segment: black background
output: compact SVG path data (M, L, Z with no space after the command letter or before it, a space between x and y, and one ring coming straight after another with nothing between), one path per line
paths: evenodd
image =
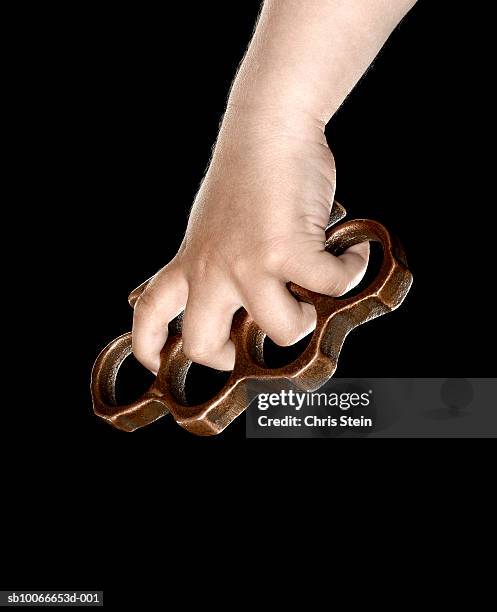
M15 277L12 310L25 310L28 330L16 368L22 379L16 389L13 427L4 426L5 486L15 496L10 522L15 546L9 550L9 573L15 588L105 588L112 570L124 570L109 549L118 554L131 542L148 539L162 526L196 531L203 543L216 540L199 517L212 498L212 488L232 489L234 481L256 478L245 462L245 446L243 417L217 437L198 440L166 419L128 436L93 417L89 389L90 367L102 346L131 327L127 293L171 259L180 243L190 207L208 161L231 81L254 26L260 2L200 3L194 7L168 6L167 12L88 9L23 16L38 37L24 59L26 152L37 168L23 181L31 190L29 210L21 205L17 242L30 263ZM449 14L422 0L394 33L372 67L327 127L327 136L337 164L337 199L346 206L350 217L370 217L382 222L403 241L415 281L402 308L354 331L345 343L336 375L348 377L490 377L496 368L488 357L492 308L485 299L490 282L490 259L484 250L492 241L491 203L483 182L492 175L484 148L488 127L482 119L487 91L480 67L489 43L480 20L454 4ZM145 376L130 365L121 396L137 397L146 385ZM90 576L84 584L74 570L75 550L93 547L86 569ZM187 507L183 496L170 497L173 485L196 491L195 507ZM225 521L240 521L239 508L230 508L228 515L218 517L220 532ZM213 378L198 369L195 384L208 386ZM51 566L45 555L54 541L57 562ZM136 558L138 567L147 566L147 559ZM30 519L19 521L25 511Z
M118 437L89 416L88 373L97 352L111 339L131 328L131 311L126 300L128 292L167 262L179 246L189 210L209 158L231 80L243 53L258 11L258 2L244 4L244 10L217 5L196 9L195 19L172 13L167 23L180 34L172 48L162 29L149 28L150 16L113 15L90 30L72 69L82 77L71 99L78 111L67 126L75 151L76 197L74 230L58 236L56 258L64 273L65 297L73 306L56 314L57 336L65 328L79 338L78 365L67 373L68 392L77 392L76 420L91 436ZM481 307L469 298L483 275L474 238L481 218L475 217L475 193L469 194L466 171L475 153L463 150L461 130L468 129L459 114L470 76L457 58L465 49L449 49L440 34L443 25L424 3L419 4L395 32L367 74L331 122L326 133L337 162L337 197L354 217L371 217L382 222L403 241L415 280L405 304L397 312L359 328L347 339L339 363L338 376L491 376L491 365L481 347L480 321ZM134 435L147 440L165 435L186 439L191 437L166 421ZM126 398L132 399L147 386L134 368L127 366ZM243 434L243 419L221 437L227 441ZM217 377L198 370L195 382L201 387ZM138 384L128 384L133 373Z

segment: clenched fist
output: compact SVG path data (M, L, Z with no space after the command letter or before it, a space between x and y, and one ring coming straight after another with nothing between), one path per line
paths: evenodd
M335 192L335 164L324 134L324 123L308 118L289 121L265 112L228 107L210 165L193 205L184 239L175 257L151 279L135 304L133 330L133 352L141 363L156 374L160 364L160 352L167 338L168 323L184 309L183 334L184 351L192 361L222 370L231 370L234 364L235 350L229 334L233 315L242 306L275 343L282 346L292 345L314 329L316 318L314 306L296 300L285 286L291 281L313 291L333 296L342 295L359 283L366 270L369 250L367 243L356 245L337 258L324 250L325 233Z
M160 365L159 353L167 337L167 323L185 308L183 328L184 351L193 361L226 371L233 367L235 355L229 332L234 312L242 305L276 344L291 345L313 329L316 316L313 306L298 302L285 287L289 280L314 291L338 297L360 281L368 264L368 245L360 243L336 258L324 250L325 231L335 191L335 165L324 135L324 128L364 72L399 21L416 0L315 0L309 3L298 0L265 0L251 41L232 86L225 115L209 168L194 203L185 236L176 257L154 276L135 305L132 348L138 360L155 373Z

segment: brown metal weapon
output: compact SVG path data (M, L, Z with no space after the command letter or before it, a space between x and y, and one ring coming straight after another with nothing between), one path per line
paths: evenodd
M380 223L369 220L354 220L335 225L346 213L342 206L335 202L326 235L326 249L336 256L352 245L366 241L378 241L383 249L383 262L375 280L365 289L353 297L335 298L315 293L291 283L287 287L297 299L314 305L317 313L317 324L307 348L292 363L272 370L266 366L263 356L264 333L244 309L240 309L234 317L230 335L236 347L236 359L233 371L222 389L210 400L195 406L187 405L185 393L185 381L191 362L182 351L181 317L170 324L170 334L161 353L161 365L155 381L147 392L135 402L122 406L116 406L115 386L118 370L124 360L131 352L131 333L124 334L113 341L100 353L93 367L91 387L94 412L119 430L131 431L149 424L169 413L180 426L197 435L211 435L219 433L247 408L250 402L248 383L252 380L290 379L294 385L303 390L313 391L319 388L334 374L342 345L347 334L357 326L393 310L402 303L412 284L412 273L408 270L403 248ZM134 304L145 287L146 282L131 294L129 303Z

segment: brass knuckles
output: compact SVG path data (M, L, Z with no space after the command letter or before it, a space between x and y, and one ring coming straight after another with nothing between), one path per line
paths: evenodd
M347 334L359 325L393 310L401 304L412 284L412 275L408 269L403 249L381 224L370 220L353 220L328 229L326 235L326 249L337 256L347 248L362 241L378 241L383 247L383 261L376 279L358 295L341 299L315 293L290 283L289 290L300 300L314 305L317 312L317 325L308 346L296 360L282 368L268 369L264 362L263 353L264 334L243 308L238 311L233 320L231 336L236 348L236 360L233 372L223 388L210 400L197 406L187 406L185 394L185 381L191 362L183 353L179 319L175 320L176 330L171 332L161 354L161 366L155 381L147 392L137 401L125 406L116 406L115 383L119 367L131 351L131 333L124 334L110 343L100 354L93 367L91 389L95 413L118 429L132 431L151 423L169 412L180 426L197 435L213 435L219 433L247 408L250 401L247 384L251 380L289 379L301 390L315 391L334 374L342 345ZM346 214L344 208L335 202L329 224L334 224ZM132 305L146 286L145 282L129 297Z

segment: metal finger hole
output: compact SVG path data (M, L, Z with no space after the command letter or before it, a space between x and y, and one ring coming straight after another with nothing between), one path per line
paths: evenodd
M282 347L273 342L267 335L264 339L263 348L263 356L264 362L267 368L272 369L280 368L289 365L301 356L307 348L312 338L314 332L312 332L291 346Z
M220 371L192 362L187 373L184 388L186 404L189 406L195 406L201 404L210 400L218 394L226 384L231 375L231 371Z
M367 268L364 276L358 285L343 295L334 299L341 300L348 299L357 295L358 295L372 284L377 277L381 269L384 259L384 250L382 244L377 241L370 241L370 254Z
M123 362L119 369L115 386L116 402L118 406L130 404L134 402L148 390L154 381L155 377L152 373L137 361L131 353Z

